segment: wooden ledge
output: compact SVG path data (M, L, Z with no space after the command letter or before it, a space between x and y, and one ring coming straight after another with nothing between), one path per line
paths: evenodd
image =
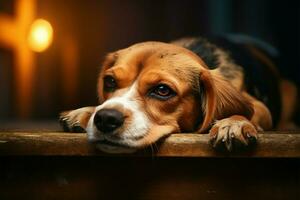
M300 158L300 133L296 132L267 132L263 134L259 134L259 138L257 146L251 150L246 152L233 154L217 152L208 144L208 134L174 134L167 138L158 145L154 145L150 148L144 149L134 154L127 154L124 156L148 156L171 157L252 157L279 158L283 157L290 158ZM24 155L53 156L117 156L113 154L106 154L100 151L96 150L94 146L88 143L86 138L86 134L55 132L2 132L0 135L0 156L20 156Z

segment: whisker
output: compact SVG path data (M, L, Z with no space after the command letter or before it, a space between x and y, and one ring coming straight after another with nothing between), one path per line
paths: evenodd
M154 151L153 146L154 145L150 144L151 152L151 156L152 160L154 157Z
M155 144L154 142L154 146L156 150L157 153L159 150L159 149L156 142Z

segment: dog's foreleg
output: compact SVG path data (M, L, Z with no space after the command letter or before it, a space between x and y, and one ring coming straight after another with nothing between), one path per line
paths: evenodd
M246 93L245 92L244 96L249 99L253 107L254 113L250 120L241 115L234 115L230 117L219 120L213 125L209 133L210 137L210 141L214 148L224 148L230 151L239 149L242 147L248 147L256 143L257 137L257 131L267 130L272 127L272 119L271 114L267 107L261 102L257 100L253 97Z

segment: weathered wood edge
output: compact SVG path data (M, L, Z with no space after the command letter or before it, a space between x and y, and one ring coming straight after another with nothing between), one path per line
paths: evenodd
M263 134L259 134L259 139L255 148L247 151L236 153L226 153L218 152L211 147L208 142L208 134L173 134L158 144L154 145L151 147L141 150L136 153L132 154L117 155L104 153L96 149L94 145L87 143L86 134L55 132L2 132L0 135L0 156L85 156L140 156L151 157L155 156L162 157L204 157L208 158L213 157L251 157L274 158L300 158L300 133L296 132L267 132Z

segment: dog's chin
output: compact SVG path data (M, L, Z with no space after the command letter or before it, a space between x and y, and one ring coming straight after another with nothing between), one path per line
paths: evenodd
M118 154L129 153L133 153L137 151L137 149L132 147L127 147L129 146L122 145L115 143L110 142L105 140L104 140L96 143L96 148L104 152L109 153Z

